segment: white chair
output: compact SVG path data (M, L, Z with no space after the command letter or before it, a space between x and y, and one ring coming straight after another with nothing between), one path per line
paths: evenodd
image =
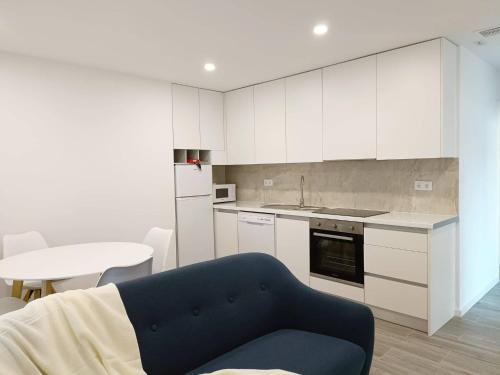
M3 237L3 252L4 258L20 254L25 252L47 248L48 245L43 236L38 231L31 231L26 233L5 235ZM23 288L28 290L27 291L23 300L28 301L33 293L39 296L41 289L41 282L37 281L29 281L24 283L23 284ZM6 284L11 287L13 283L12 280L5 280Z
M173 233L173 230L169 229L165 229L154 227L147 233L143 241L143 243L150 246L154 249L153 256L153 261L152 272L155 273L161 272L166 270L167 266L167 258L170 245Z
M1 315L14 311L18 310L22 308L26 305L26 302L20 299L12 297L3 297L5 298L0 298L0 315Z
M170 245L172 240L173 230L153 227L146 235L143 241L144 244L151 246L154 250L153 254L152 273L157 273L166 270L167 259ZM52 284L57 293L69 290L84 289L95 286L101 277L98 273L92 275L84 276L66 280L57 281Z
M117 267L112 267L103 272L96 285L98 287L105 285L109 283L119 283L151 275L152 273L152 267L153 259L152 257L136 265L131 266Z

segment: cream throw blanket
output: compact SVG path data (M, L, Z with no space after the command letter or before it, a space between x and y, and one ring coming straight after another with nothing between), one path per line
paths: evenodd
M134 329L127 315L118 291L114 284L109 284L103 287L71 291L52 295L32 302L22 309L0 316L0 374L12 374L35 375L45 374L56 375L144 375ZM279 370L228 370L211 373L215 375L285 375L293 373Z
M102 374L131 375L145 374L142 368L139 350L133 326L128 318L117 288L113 283L102 287L71 291L53 295L31 302L23 309L0 316L0 374L36 374L65 375Z

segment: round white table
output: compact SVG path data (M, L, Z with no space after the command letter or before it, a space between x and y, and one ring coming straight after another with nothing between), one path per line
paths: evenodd
M138 264L150 258L153 254L153 248L145 244L124 242L104 242L100 243L89 243L55 247L32 251L13 256L0 260L0 278L14 280L12 291L12 297L21 298L23 281L42 281L42 295L47 295L53 293L52 282L60 280L100 273L112 267L131 266Z

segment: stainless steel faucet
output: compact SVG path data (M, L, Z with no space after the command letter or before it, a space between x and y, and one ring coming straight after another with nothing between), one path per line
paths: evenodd
M300 184L300 195L299 206L300 208L304 208L305 204L304 203L304 177L305 176L301 175Z

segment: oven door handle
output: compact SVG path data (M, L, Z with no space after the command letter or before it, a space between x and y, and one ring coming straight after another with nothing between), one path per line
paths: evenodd
M321 237L331 239L336 239L350 241L354 241L354 238L345 236L335 235L321 233L317 232L313 232L313 236Z

